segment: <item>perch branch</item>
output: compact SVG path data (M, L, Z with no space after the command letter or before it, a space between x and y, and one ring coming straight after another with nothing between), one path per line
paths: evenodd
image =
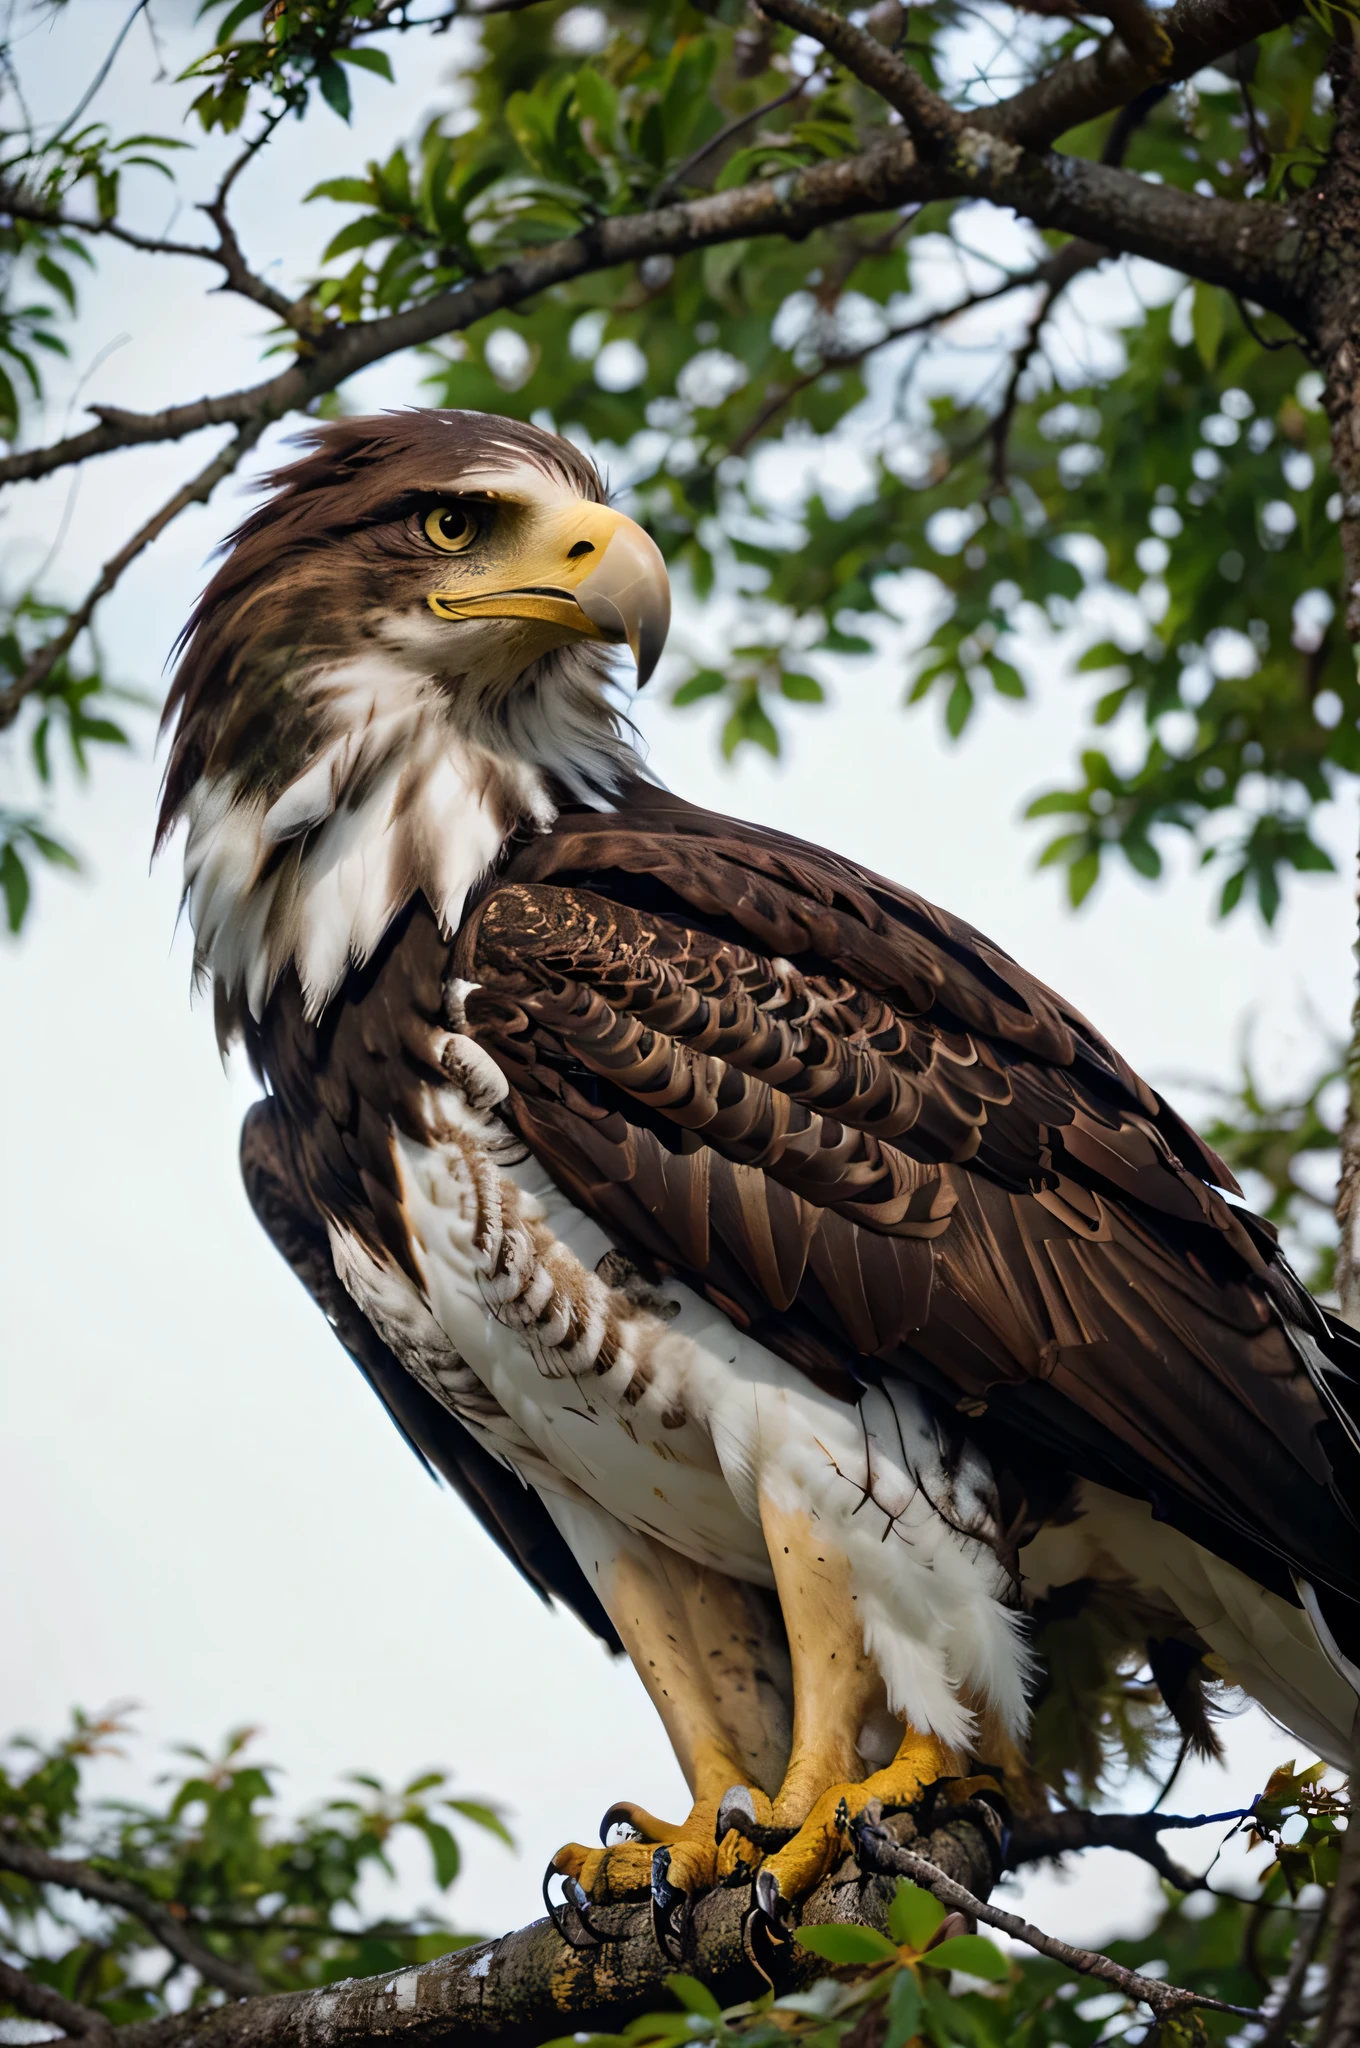
M1111 1847L1139 1857L1182 1893L1201 1889L1205 1881L1178 1864L1163 1849L1158 1838L1162 1831L1192 1829L1247 1817L1240 1811L1194 1816L1170 1815L1154 1812L1141 1814L1097 1813L1072 1808L1016 1819L1013 1827L1007 1865L1014 1868L1043 1859L1095 1847Z

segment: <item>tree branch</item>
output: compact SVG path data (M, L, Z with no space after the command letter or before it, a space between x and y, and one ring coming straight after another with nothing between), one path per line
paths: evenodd
M219 482L232 473L263 433L266 421L262 419L244 424L229 443L200 473L172 496L108 562L80 605L72 611L62 629L38 649L22 673L0 695L0 731L12 723L27 695L39 689L91 619L100 601L111 592L127 568L185 508L196 502L205 502ZM0 1864L11 1850L0 1845Z
M1153 65L1116 34L1088 56L1064 60L1034 83L988 109L969 112L969 124L1029 147L1044 147L1076 127L1114 110L1150 84L1180 82L1244 45L1288 23L1303 11L1303 0L1178 0L1157 22L1166 39L1167 55L1161 65Z
M255 1973L221 1958L195 1940L168 1907L152 1898L136 1884L109 1877L83 1862L60 1859L0 1835L0 1866L37 1884L55 1885L100 1903L112 1906L136 1916L171 1954L198 1972L200 1976L238 1998L256 1995L264 1988Z
M874 1825L871 1805L858 1832L860 1863L883 1873L907 1877L931 1891L947 1907L966 1913L1074 1970L1105 1983L1149 2007L1158 2021L1192 2008L1218 2011L1253 2019L1259 2016L1254 2009L1233 2005L1131 1971L1103 1955L1062 1942L1022 1918L970 1896L962 1886L917 1851L898 1844L881 1824Z
M158 2021L118 2029L118 2048L371 2048L379 2040L394 2048L528 2048L574 2028L615 2032L638 2014L671 2005L667 1978L674 1967L654 1939L649 1901L602 1908L596 1915L612 1938L593 1948L568 1947L548 1920L420 1966L311 1991L255 1999L229 2006L201 2007ZM768 1989L768 1981L746 1952L742 1925L750 1903L749 1887L715 1889L696 1904L690 1931L691 1956L720 2002L730 2005ZM894 1815L883 1830L890 1840L912 1840L973 1894L989 1890L1000 1862L1000 1823L991 1808L969 1802L922 1839L909 1814ZM865 1872L850 1856L804 1905L807 1921L854 1921L883 1928L895 1883ZM782 1992L805 1987L826 1974L826 1964L790 1941L769 1959L770 1973Z
M0 483L36 478L90 457L135 445L176 440L213 424L264 426L292 410L300 410L370 363L463 329L569 279L663 253L678 256L718 243L774 233L795 239L839 220L947 197L974 197L1013 209L1035 223L1148 258L1235 291L1295 322L1302 320L1314 241L1282 207L1204 198L1100 164L1026 152L971 127L962 129L946 160L924 165L908 140L647 212L605 219L575 235L517 256L486 274L399 313L360 323L328 326L288 368L261 384L148 414L93 407L101 424L57 443L0 458Z
M48 207L21 190L5 189L0 192L0 207L17 219L84 234L106 236L140 252L193 258L213 263L224 272L226 288L258 304L296 330L301 326L299 305L251 272L226 213L224 198L220 195L201 209L212 219L219 236L218 246L145 236L114 221L88 218Z
M875 37L813 0L757 0L760 12L812 38L901 115L908 132L924 157L934 156L956 140L967 119L927 86L919 74L903 59Z
M1204 1880L1175 1863L1157 1840L1162 1831L1191 1829L1246 1817L1240 1812L1193 1816L1167 1815L1155 1811L1143 1814L1095 1813L1073 1808L1017 1818L1013 1824L1007 1866L1015 1869L1026 1864L1094 1847L1110 1847L1138 1856L1178 1890L1186 1893L1203 1889Z
M30 2017L61 2028L67 2035L101 2044L101 2048L111 2040L112 2030L101 2015L70 2001L25 1973L0 1960L0 1996Z

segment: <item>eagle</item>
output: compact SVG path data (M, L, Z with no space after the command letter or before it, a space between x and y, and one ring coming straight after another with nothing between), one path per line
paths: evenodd
M319 422L232 537L180 640L159 840L185 825L184 894L222 1045L242 1042L265 1091L244 1122L241 1166L252 1207L417 1455L456 1489L527 1581L632 1660L671 1741L694 1803L670 1822L623 1798L607 1812L599 1847L568 1843L550 1864L590 1941L608 1902L651 1895L658 1940L678 1956L693 1899L718 1883L747 1884L772 1934L795 1917L873 1800L889 1810L998 1787L1009 1798L1046 1797L1029 1730L1036 1697L1080 1688L1084 1613L1108 1652L1144 1661L1189 1741L1212 1747L1204 1685L1236 1685L1332 1764L1354 1761L1360 1680L1360 1341L1307 1294L1221 1161L1083 1016L967 923L834 852L688 804L643 767L618 667L625 648L644 685L664 648L672 601L663 556L570 442L530 424L452 409Z

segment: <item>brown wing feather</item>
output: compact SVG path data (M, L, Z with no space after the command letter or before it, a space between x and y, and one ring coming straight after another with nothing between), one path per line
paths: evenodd
M1360 1591L1357 1466L1285 1321L1347 1371L1324 1319L1280 1261L1270 1229L1224 1198L1229 1172L1083 1018L974 931L910 894L815 849L641 790L616 814L573 813L519 852L458 935L457 971L480 988L467 1002L468 1026L506 1072L517 1128L563 1186L620 1240L697 1285L784 1355L845 1396L882 1371L907 1373L960 1410L1038 1514L1075 1472L1122 1488L1290 1598L1294 1571L1335 1589L1347 1637Z

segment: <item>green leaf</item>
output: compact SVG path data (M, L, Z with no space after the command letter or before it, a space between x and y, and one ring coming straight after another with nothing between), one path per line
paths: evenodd
M25 866L12 843L6 843L0 850L0 892L4 896L8 928L11 934L17 934L22 926L30 901L31 887Z
M332 58L324 57L317 62L316 76L322 96L335 113L348 123L353 109L349 86L343 70Z
M1073 860L1068 869L1067 879L1069 902L1074 909L1080 907L1098 880L1100 867L1100 852L1093 849Z
M1225 317L1224 298L1221 289L1198 280L1193 287L1191 323L1196 348L1206 371L1213 371L1224 335Z
M825 690L819 681L812 676L802 673L783 671L780 678L781 693L791 701L822 703L825 699Z
M304 196L305 202L320 198L326 198L341 202L370 206L374 198L374 189L370 180L354 177L338 177L317 183Z
M997 694L1020 701L1027 697L1027 690L1023 678L1014 666L995 655L990 655L987 663Z
M665 1978L666 1985L686 2011L716 2020L721 2018L721 2007L711 1991L700 1981L687 1973L674 1971Z
M374 47L352 48L337 50L335 54L339 62L367 70L391 82L394 76L390 59L386 52Z
M946 1909L929 1891L904 1878L899 1878L894 1896L888 1908L887 1921L888 1931L895 1942L907 1945L918 1952L924 1950L929 1940L946 1916Z
M901 1968L894 1978L887 2002L885 2031L881 2048L902 2048L920 2032L923 2013L923 2004L920 1987L912 1970Z
M946 728L951 738L960 737L972 713L975 703L975 694L966 677L957 675L946 702L945 715Z
M511 1848L515 1847L514 1839L500 1813L493 1807L483 1802L465 1799L455 1799L445 1802L448 1807L473 1823L491 1833Z
M717 669L699 669L674 691L671 702L677 706L684 706L708 696L722 692L727 687L727 677Z
M928 1952L922 1959L923 1966L938 1969L958 1969L972 1976L998 1983L1010 1981L1010 1966L1002 1952L990 1941L980 1936L964 1934L950 1937Z
M461 1864L461 1857L457 1842L449 1829L433 1819L427 1818L415 1824L425 1836L431 1849L436 1882L440 1889L446 1889L457 1877Z
M877 1963L896 1959L897 1951L895 1944L876 1930L861 1925L845 1923L827 1923L806 1926L796 1930L794 1938L799 1944L833 1964L842 1965Z

